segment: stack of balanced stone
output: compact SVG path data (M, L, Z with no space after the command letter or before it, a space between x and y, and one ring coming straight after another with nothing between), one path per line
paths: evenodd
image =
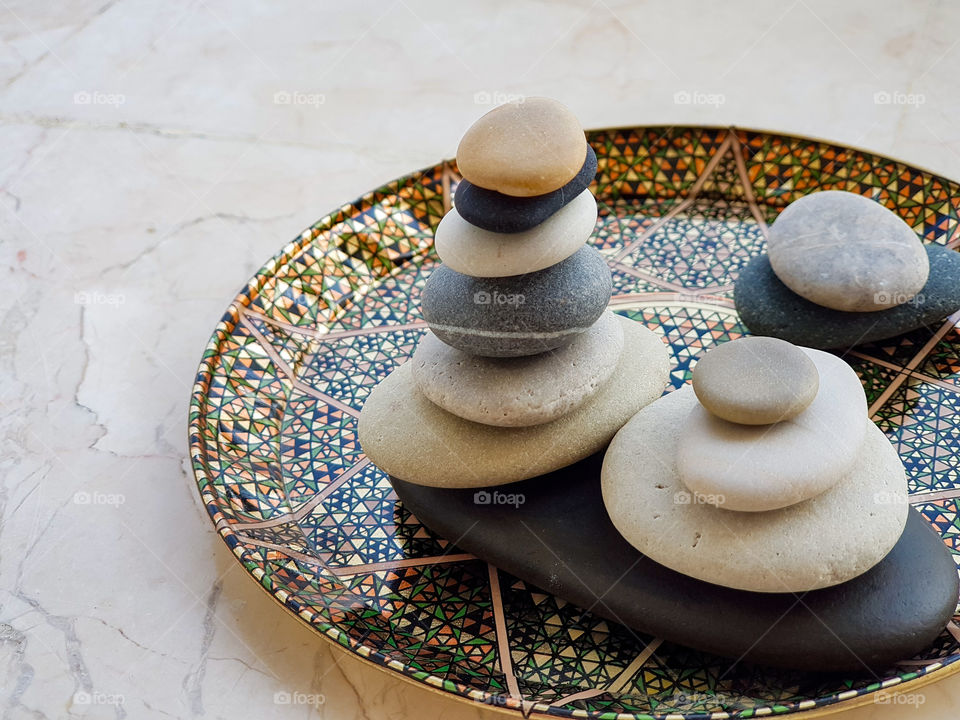
M435 248L443 264L433 271L424 288L420 304L428 327L410 362L399 367L373 391L362 409L358 433L364 452L379 467L399 480L441 487L481 487L519 481L561 468L602 449L628 418L660 395L668 380L669 358L664 344L646 327L607 311L612 289L610 270L598 250L587 244L597 220L597 204L588 187L596 173L597 159L574 115L558 102L544 98L531 98L496 108L478 120L461 139L456 158L463 178L456 192L455 205L436 229Z
M606 453L602 474L603 495L611 520L627 541L653 560L692 577L726 587L772 593L811 591L849 581L878 564L900 539L908 516L905 471L897 454L882 432L868 419L866 398L856 373L833 354L796 346L775 338L747 337L724 344L704 355L694 369L692 383L643 409L619 432Z
M898 216L877 202L853 193L841 191L822 191L800 198L785 208L769 230L768 254L756 257L742 270L735 287L735 303L742 320L754 334L777 337L805 346L820 348L845 348L861 343L888 338L942 320L960 308L960 253L938 245L924 245L910 227Z
M950 551L922 514L907 504L905 471L892 445L868 418L865 396L855 373L834 355L771 338L751 337L728 342L700 356L690 384L645 406L618 432L604 453L501 490L502 502L488 502L494 492L427 487L393 478L392 484L403 504L421 522L465 551L572 603L651 635L741 661L814 671L880 671L927 648L944 629L957 607L958 577Z

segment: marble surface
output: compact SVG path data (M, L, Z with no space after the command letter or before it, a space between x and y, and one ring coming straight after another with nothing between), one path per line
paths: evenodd
M647 123L728 123L809 134L885 153L960 178L960 104L954 88L960 53L960 5L946 1L924 2L799 0L776 4L603 0L592 2L481 2L464 5L418 0L309 4L261 0L76 0L66 3L1 0L0 10L0 259L4 290L0 295L0 710L3 718L492 718L490 710L433 694L343 654L313 635L257 588L214 533L198 501L186 457L186 413L191 381L206 339L236 290L282 244L326 211L397 175L453 154L460 134L490 104L516 93L553 95L570 105L586 127ZM869 706L848 712L846 718L947 717L960 703L960 676L921 690L923 703Z

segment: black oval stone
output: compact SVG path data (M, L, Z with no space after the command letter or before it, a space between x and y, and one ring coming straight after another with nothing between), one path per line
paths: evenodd
M478 278L459 273L442 264L432 272L422 292L421 307L424 318L434 333L447 344L474 355L497 357L511 357L531 355L560 347L591 326L608 305L612 290L611 273L602 255L592 246L586 245L565 260L539 271L508 277Z
M420 522L464 550L529 583L606 618L680 644L743 661L802 670L860 672L880 670L927 648L944 628L955 610L958 590L957 569L945 545L922 516L911 508L903 535L886 558L861 576L840 585L804 593L756 593L716 586L678 573L648 559L625 541L610 522L601 497L600 476L603 452L571 466L533 479L489 489L480 502L475 501L478 490L452 490L425 487L390 478L402 503ZM490 502L493 492L509 493L524 500L511 505Z
M781 338L795 344L820 349L839 349L896 336L942 320L960 309L960 253L939 245L926 245L930 270L925 287L909 302L884 310L869 312L845 312L818 305L796 294L778 279L766 254L753 258L741 271L735 285L735 305L740 318L752 334Z
M550 193L529 197L515 197L476 186L464 179L458 184L454 198L454 204L459 214L469 223L492 232L505 233L515 233L527 230L543 222L575 198L588 187L596 175L598 164L594 150L588 144L585 162L578 174L564 186Z

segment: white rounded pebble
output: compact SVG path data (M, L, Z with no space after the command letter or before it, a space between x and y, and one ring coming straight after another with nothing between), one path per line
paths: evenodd
M543 222L526 231L515 233L498 233L483 229L469 223L460 216L455 207L444 216L435 232L435 248L442 262L457 272L476 277L505 277L537 271L558 263L572 255L590 239L597 220L597 204L590 190L584 190L573 200Z
M432 402L459 417L479 423L503 427L531 426L557 419L582 404L597 392L609 378L618 364L623 347L623 330L613 313L606 310L592 327L561 348L536 355L512 358L494 358L471 355L445 344L429 330L422 338L411 360L414 377L420 389Z
M746 425L729 422L714 415L698 403L694 406L677 439L677 470L682 481L689 490L710 497L721 498L724 509L755 512L785 507L819 495L833 485L853 466L864 437L867 406L863 388L855 372L843 361L831 354L813 349L801 348L812 360L819 374L819 390L807 408L792 418L770 425Z

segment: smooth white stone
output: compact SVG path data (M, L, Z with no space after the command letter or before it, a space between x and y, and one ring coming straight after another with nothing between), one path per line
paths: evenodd
M560 262L573 254L588 241L593 232L598 214L596 200L588 188L546 220L526 231L515 233L496 233L472 225L460 216L455 207L444 216L435 232L435 247L440 260L457 272L476 277L500 277L518 275L543 269Z
M864 436L867 407L864 392L856 373L843 361L830 353L801 347L815 364L820 378L819 390L810 405L796 416L778 423L763 426L732 423L715 416L697 402L680 432L677 444L677 468L683 483L693 492L724 499L721 504L729 510L761 511L784 507L813 497L825 491L849 471L855 461Z
M607 310L589 329L561 348L536 355L511 358L494 358L471 355L447 345L429 331L422 338L411 360L414 378L423 394L437 405L461 418L484 424L505 427L531 426L555 420L581 405L596 393L609 378L618 364L623 347L623 329L613 313Z

